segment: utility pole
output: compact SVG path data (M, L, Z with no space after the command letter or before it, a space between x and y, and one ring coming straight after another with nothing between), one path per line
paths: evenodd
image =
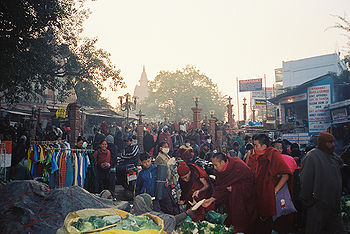
M236 81L237 93L237 113L238 111L237 116L237 120L238 122L240 117L239 110L239 84L238 77L236 77Z
M265 107L265 111L266 121L268 117L268 113L267 100L267 90L266 86L267 88L266 83L266 74L264 74L264 78L265 88L265 101L266 105Z

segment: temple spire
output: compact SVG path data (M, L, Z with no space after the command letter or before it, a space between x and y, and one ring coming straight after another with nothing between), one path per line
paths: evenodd
M143 70L140 79L138 83L135 87L134 92L134 96L136 96L140 99L138 100L143 100L148 97L149 89L148 84L148 80L147 75L145 69L145 65L143 65Z

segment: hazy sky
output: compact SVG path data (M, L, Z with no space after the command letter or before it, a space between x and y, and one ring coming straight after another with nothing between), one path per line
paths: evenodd
M189 64L194 65L203 73L210 77L218 85L221 92L235 97L236 91L235 81L237 76L240 79L259 78L266 74L268 86L271 86L274 80L274 69L282 66L282 61L286 61L343 51L346 43L346 39L341 31L326 28L333 26L337 20L333 15L339 15L350 14L350 0L257 0L253 1L243 0L178 0L174 1L166 0L100 0L89 3L92 14L85 24L85 34L90 37L99 37L98 46L110 52L112 56L112 60L119 69L126 82L127 88L115 93L108 93L108 98L114 107L118 96L129 91L132 95L135 86L140 78L143 64L145 65L148 78L152 80L160 70L174 71Z

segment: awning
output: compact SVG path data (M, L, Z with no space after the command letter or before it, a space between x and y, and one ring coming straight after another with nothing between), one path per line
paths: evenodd
M281 99L291 96L297 96L307 92L307 88L311 86L315 83L324 79L330 77L334 78L334 75L330 74L325 74L327 75L324 75L306 82L302 84L296 86L288 91L277 96L268 100L269 101L277 105L278 104L279 104ZM287 101L286 103L288 103Z
M339 124L346 123L350 122L350 120L348 119L344 119L342 120L334 121L330 124L333 125Z
M115 118L119 119L120 118L124 118L121 116L115 115L111 116L113 115L107 115L95 113L84 113L85 115L90 116L104 117L107 118Z
M31 116L31 114L22 112L9 110L3 109L0 110L1 111L13 114L27 116Z
M350 99L348 99L343 101L342 101L331 104L326 107L328 109L334 109L344 107L350 105Z

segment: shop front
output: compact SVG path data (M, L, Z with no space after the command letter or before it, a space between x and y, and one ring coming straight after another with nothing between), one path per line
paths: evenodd
M330 126L331 122L331 117L329 111L325 108L333 103L335 99L333 91L333 82L334 78L332 74L328 74L304 83L287 92L270 99L271 102L279 106L279 120L283 130L285 130L289 133L307 133L309 136L317 134L321 132L326 132Z
M336 150L337 152L341 152L343 150L344 146L350 143L350 115L349 117L350 109L350 99L343 101L334 103L328 106L328 108L331 118L331 131L334 136L335 136L336 140Z

